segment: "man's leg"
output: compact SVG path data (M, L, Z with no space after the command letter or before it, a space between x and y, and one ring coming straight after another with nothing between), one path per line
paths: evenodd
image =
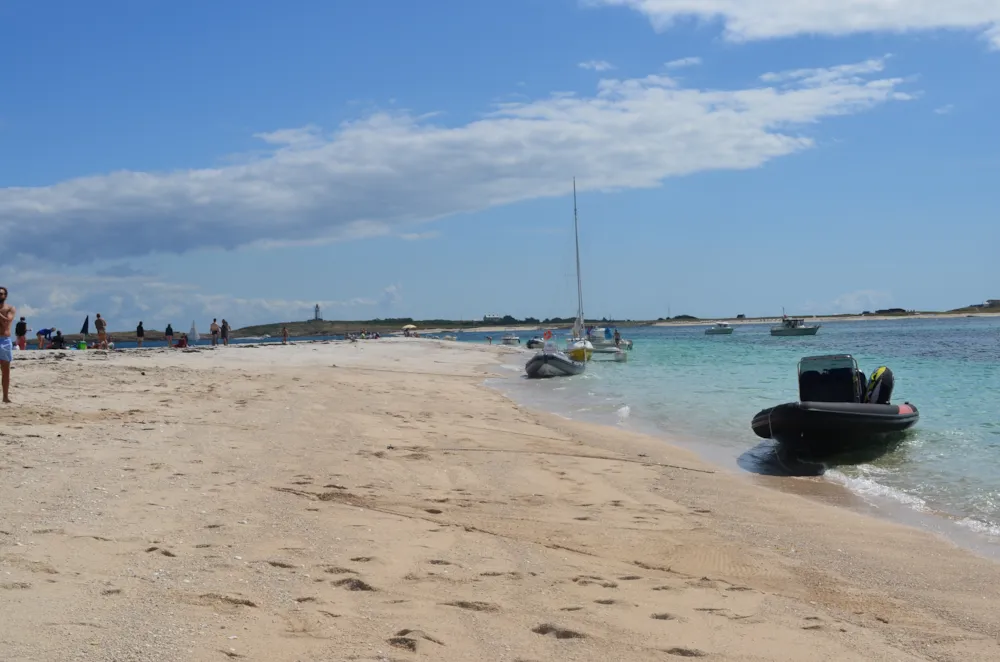
M10 403L9 395L10 377L10 362L0 360L0 374L2 374L2 383L3 403Z

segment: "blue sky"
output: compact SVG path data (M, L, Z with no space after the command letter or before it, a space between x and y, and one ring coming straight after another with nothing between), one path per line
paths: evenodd
M328 318L357 319L394 316L472 318L494 311L523 317L574 314L571 178L578 182L585 305L588 315L642 319L684 313L700 316L853 311L884 306L939 310L999 296L1000 133L995 119L1000 102L1000 3L965 0L899 3L892 0L571 0L314 2L72 1L0 2L0 140L0 226L4 231L0 280L34 325L76 326L85 314L101 312L119 329L143 319L148 329L225 317L235 325L308 318L317 300Z

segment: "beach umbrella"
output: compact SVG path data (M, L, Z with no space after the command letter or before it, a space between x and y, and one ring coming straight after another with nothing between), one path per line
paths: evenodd
M409 324L402 327L402 330L413 330L417 329L417 325Z
M86 336L89 334L89 313L85 319L80 334Z

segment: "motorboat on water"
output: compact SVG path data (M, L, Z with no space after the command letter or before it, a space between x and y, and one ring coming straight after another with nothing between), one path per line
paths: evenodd
M705 330L705 335L731 335L734 330L732 326L725 322L718 322Z
M616 344L614 337L614 331L608 327L589 328L586 338L592 343L595 350L606 348L621 349L627 351L631 351L633 347L633 341L623 338L619 335L619 340Z
M821 325L812 325L806 324L804 319L800 318L790 318L783 315L781 323L770 328L770 335L775 336L807 336L816 335Z
M545 340L540 336L535 336L527 341L526 346L529 349L541 349L545 344Z
M501 344L506 345L520 345L520 338L516 335L512 333L507 333L502 336L501 340Z
M801 455L814 456L830 456L883 444L915 425L919 419L919 409L910 403L892 404L890 400L894 386L894 376L889 368L882 366L875 370L867 381L851 354L804 357L798 365L799 400L762 410L752 418L751 427L759 437L775 440L784 447Z
M529 378L546 378L572 376L582 374L586 368L586 362L574 360L564 352L559 351L554 342L548 342L543 349L529 359L525 366L525 372Z

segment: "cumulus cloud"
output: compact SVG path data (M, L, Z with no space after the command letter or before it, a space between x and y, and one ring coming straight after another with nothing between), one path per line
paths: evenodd
M590 60L578 63L578 66L583 69L591 70L599 72L608 71L616 68L610 63L603 60Z
M691 67L700 65L703 60L699 57L686 57L667 62L664 66L669 69L675 69Z
M342 319L368 319L375 315L380 304L396 304L402 300L399 285L390 285L375 296L316 301L270 298L245 298L224 293L206 292L196 285L159 281L156 276L139 273L131 275L86 275L45 271L17 271L7 268L0 271L10 285L11 299L21 314L28 316L37 327L55 324L75 332L86 316L101 312L114 330L130 329L140 318L148 328L162 328L168 323L187 325L191 317L197 320L226 317L236 327L252 324L312 319L314 305L319 303L325 315Z
M808 35L841 36L860 33L883 32L903 32L948 29L979 31L994 48L1000 48L1000 3L994 0L692 0L583 0L585 4L628 7L646 15L657 30L667 30L682 18L703 21L720 21L724 26L726 38L736 42Z
M860 313L866 311L873 311L891 306L893 298L892 292L882 290L864 289L841 294L830 301L821 303L809 302L802 306L803 312L813 314Z
M257 134L269 148L253 159L220 167L166 172L123 171L68 180L48 186L0 189L0 229L4 230L6 255L32 256L71 265L99 259L122 259L152 252L181 253L195 248L303 244L410 232L413 223L530 199L568 194L573 174L582 190L652 188L668 177L715 169L748 169L813 146L813 138L797 130L829 117L859 112L893 100L906 99L901 78L884 76L885 59L874 59L860 64L765 74L758 84L731 90L685 88L667 75L601 80L593 95L556 94L533 101L502 103L474 122L448 127L436 117L381 112L342 124L333 132L310 127Z

